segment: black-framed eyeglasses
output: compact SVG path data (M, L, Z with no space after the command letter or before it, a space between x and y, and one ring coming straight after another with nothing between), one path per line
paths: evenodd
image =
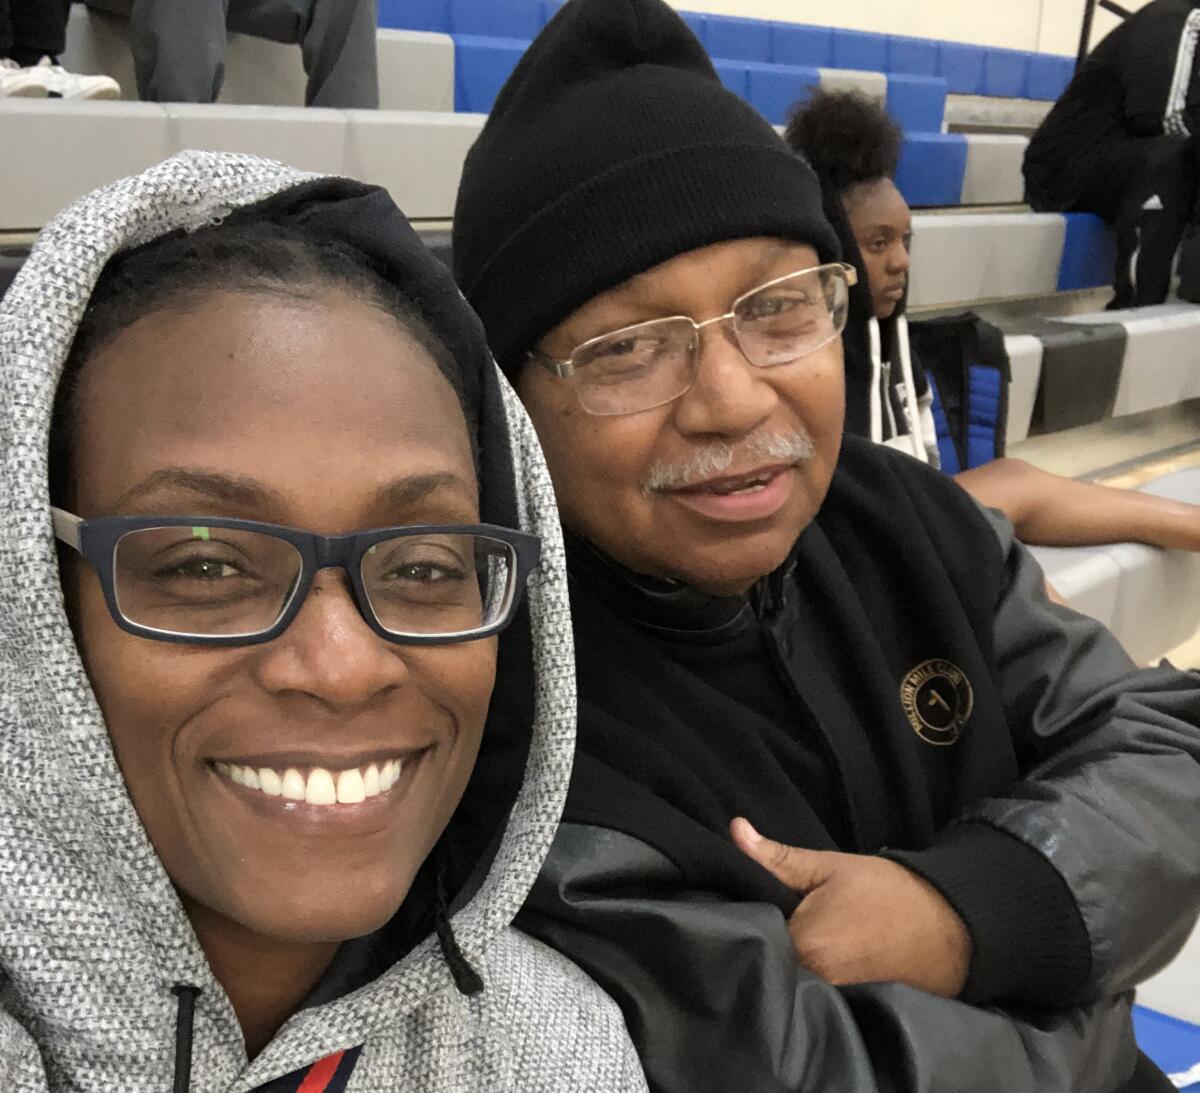
M430 645L458 643L490 637L502 631L512 619L529 576L540 562L541 540L536 536L492 525L399 526L331 536L256 521L200 516L116 516L87 520L52 507L55 537L79 552L97 572L111 617L124 631L166 642L229 646L265 643L280 635L300 611L317 571L340 567L348 576L353 599L369 628L394 643Z
M673 316L632 325L592 338L576 347L568 359L554 359L536 350L528 358L573 385L578 401L587 413L599 416L627 415L653 409L681 398L695 383L700 359L701 332L708 326L731 324L735 339L747 361L758 369L793 363L833 342L843 332L847 320L850 288L858 282L854 266L833 262L776 278L736 298L728 312L700 323L687 316Z

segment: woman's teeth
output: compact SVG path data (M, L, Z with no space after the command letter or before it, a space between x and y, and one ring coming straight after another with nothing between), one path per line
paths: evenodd
M318 767L312 768L306 776L294 767L281 772L271 768L257 768L223 762L214 763L219 774L239 785L273 796L314 805L356 804L389 791L399 779L404 765L403 760L395 759L377 764L373 763L364 768L334 772Z

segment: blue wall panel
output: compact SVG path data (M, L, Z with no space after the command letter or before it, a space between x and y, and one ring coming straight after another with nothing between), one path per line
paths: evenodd
M772 26L772 61L776 63L812 67L830 67L833 63L833 32L832 28L777 22Z
M1028 71L1030 54L1022 51L995 48L988 49L985 57L983 94L998 97L1022 97L1025 93L1028 81Z
M1058 286L1059 291L1096 288L1111 285L1113 281L1116 256L1115 238L1110 230L1099 217L1085 213L1063 213L1066 223L1066 233Z
M710 54L714 57L762 63L771 61L771 24L764 20L713 15L709 15L707 19L706 44Z
M529 42L519 40L465 36L455 36L455 110L459 112L478 113L489 113L496 97L527 47Z
M960 204L966 165L967 141L961 134L917 133L907 135L902 146L896 184L910 204L914 206L954 206Z
M792 108L810 97L813 88L820 85L820 73L815 67L749 64L748 69L748 101L774 125L785 125Z
M1031 99L1053 101L1059 98L1074 75L1075 62L1072 58L1036 53L1030 55L1027 86L1025 96Z
M886 72L888 39L886 35L849 30L833 29L833 67L845 69L879 72Z
M449 0L378 0L378 26L390 29L408 29L448 33L450 29Z
M939 50L936 41L894 35L889 38L887 71L891 74L902 74L933 77L939 75Z
M949 93L975 95L983 94L985 57L987 52L984 47L966 44L943 42L939 44L939 74L947 80Z
M939 78L890 74L888 78L886 106L892 116L906 132L927 132L940 133L944 122L947 90L946 79Z

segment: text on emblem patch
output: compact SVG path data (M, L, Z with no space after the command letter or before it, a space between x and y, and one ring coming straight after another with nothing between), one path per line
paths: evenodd
M947 746L957 742L973 710L974 696L970 682L959 668L946 660L932 659L923 663L907 674L900 688L901 703L911 726L921 739L932 745Z

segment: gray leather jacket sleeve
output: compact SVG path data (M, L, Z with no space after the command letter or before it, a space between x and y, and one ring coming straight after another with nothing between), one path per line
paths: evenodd
M678 869L657 851L631 836L590 825L564 824L518 925L574 959L620 1003L653 1090L659 1093L728 1093L732 1091L854 1093L1108 1093L1124 1088L1137 1061L1127 999L1118 999L1055 1015L1019 1017L939 998L894 983L837 989L798 966L784 916L776 907L759 903L719 901L708 894L684 889Z
M1131 988L1167 964L1187 939L1200 908L1200 675L1162 667L1139 672L1112 634L1095 621L1048 601L1043 573L1031 554L1014 539L1012 525L998 513L987 513L1007 555L1008 582L994 615L995 648L1003 697L1014 739L1036 758L1027 776L1000 798L978 801L965 818L979 818L1018 838L1045 855L1065 879L1075 897L1092 942L1093 959L1090 997L1108 996Z

